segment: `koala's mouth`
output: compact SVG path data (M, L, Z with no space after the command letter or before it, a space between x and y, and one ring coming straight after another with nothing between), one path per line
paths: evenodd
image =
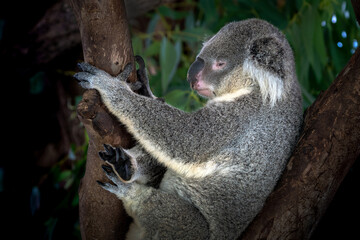
M194 88L194 90L196 90L199 95L206 97L212 97L213 95L213 93L210 89L206 88L198 89Z
M191 82L191 88L196 91L197 91L198 94L204 97L211 98L215 96L214 91L212 86L204 81L203 79L197 80L196 78L196 80Z

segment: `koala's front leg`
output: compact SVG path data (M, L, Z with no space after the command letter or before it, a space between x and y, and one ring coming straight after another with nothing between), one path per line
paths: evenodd
M82 87L88 89L95 89L101 92L104 91L108 93L114 91L122 89L126 89L130 90L130 88L127 84L126 81L130 75L132 71L132 64L127 64L122 72L118 76L114 77L106 72L91 65L88 63L84 62L77 65L83 71L78 73L73 76L79 81L79 83Z

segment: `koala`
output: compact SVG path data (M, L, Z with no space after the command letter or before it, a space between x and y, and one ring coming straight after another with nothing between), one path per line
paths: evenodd
M137 145L132 149L114 148L105 144L105 151L100 153L100 157L108 163L102 167L112 183L99 183L101 187L113 193L123 201L126 211L134 220L127 235L128 239L237 239L261 209L266 199L276 184L296 144L302 122L302 100L300 88L295 73L293 53L285 37L276 27L265 21L256 18L242 21L229 23L203 44L202 48L188 71L187 79L192 89L208 100L204 107L192 113L184 112L156 99L152 96L143 96L134 92L126 81L131 71L131 66L127 66L119 76L114 77L84 62L78 66L83 70L74 76L84 88L98 90L105 105L127 128L137 141Z

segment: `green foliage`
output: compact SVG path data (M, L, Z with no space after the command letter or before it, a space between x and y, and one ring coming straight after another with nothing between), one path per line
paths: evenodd
M47 177L51 181L56 193L62 196L58 200L56 207L45 221L44 224L46 228L46 239L59 239L59 233L65 225L67 231L66 235L68 239L80 239L80 231L78 217L77 218L78 212L79 198L78 191L80 180L84 174L88 145L88 138L86 134L86 143L82 146L78 146L72 145L67 156L52 167ZM32 198L36 198L39 193L38 191L33 191ZM73 215L70 219L69 215ZM37 190L36 186L34 190Z
M161 6L153 13L149 15L150 19L145 33L135 33L133 37L134 53L144 57L147 63L148 69L152 69L150 79L152 89L157 96L165 96L166 101L170 104L186 111L193 111L204 104L205 100L192 93L186 80L186 72L201 47L201 42L215 33L226 23L249 18L260 18L268 21L280 28L287 37L294 51L297 75L302 87L304 99L304 107L309 106L316 98L319 93L327 88L344 66L354 52L360 38L359 27L356 23L350 0L342 1L333 0L293 1L282 1L270 0L266 1L254 0L205 0L193 1L189 0L184 3L179 3L168 6ZM155 30L160 26L162 31Z
M31 94L38 94L42 92L44 88L45 77L45 73L43 72L37 72L34 76L29 79L30 91Z

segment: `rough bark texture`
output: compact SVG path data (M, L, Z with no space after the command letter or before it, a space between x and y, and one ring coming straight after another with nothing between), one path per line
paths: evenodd
M348 63L333 83L316 101L307 111L304 120L304 128L297 146L278 185L268 199L263 209L243 235L242 239L309 239L317 224L327 208L343 179L354 162L359 156L360 150L360 50L359 47ZM352 1L359 22L360 14L360 1Z
M105 191L96 184L96 180L107 181L101 169L102 161L98 156L98 152L103 149L103 143L129 148L133 145L133 141L131 137L112 115L109 114L101 102L100 97L95 90L91 90L84 93L82 102L78 105L77 112L87 131L89 136L89 144L86 167L86 171L81 183L79 190L79 210L80 224L82 239L123 239L128 226L129 220L125 213L121 203L114 195ZM113 75L118 75L128 62L134 63L131 42L124 2L117 0L98 1L94 0L69 0L72 6L79 25L83 48L84 60ZM136 75L134 71L130 79L134 81Z

